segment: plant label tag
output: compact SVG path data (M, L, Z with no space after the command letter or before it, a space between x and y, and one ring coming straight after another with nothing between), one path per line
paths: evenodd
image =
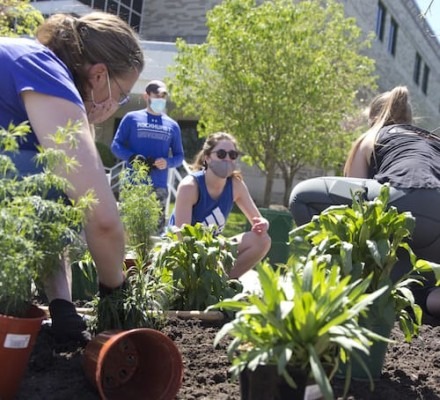
M26 334L27 335L13 334L7 334L5 338L4 344L4 348L21 349L27 348L29 344L31 336L32 335Z
M321 391L318 385L316 384L312 385L310 385L306 386L304 394L303 400L318 400L323 398Z

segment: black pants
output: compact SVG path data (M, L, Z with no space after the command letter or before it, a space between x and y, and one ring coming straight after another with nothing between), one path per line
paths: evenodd
M331 205L352 205L351 191L358 189L365 190L365 195L368 200L373 200L380 192L382 185L375 180L337 177L321 177L302 181L293 188L289 201L289 207L295 222L298 226L309 222L314 215L318 214ZM390 205L395 206L399 212L410 211L416 219L416 225L410 243L413 250L418 257L433 262L440 263L440 190L432 189L398 189L390 187ZM395 277L409 269L409 260L402 254L395 269ZM430 283L433 284L433 277L429 275Z

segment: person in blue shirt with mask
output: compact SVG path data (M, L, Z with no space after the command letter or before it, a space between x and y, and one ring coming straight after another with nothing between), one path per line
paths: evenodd
M215 225L220 233L223 229L235 202L251 224L251 230L234 237L238 247L238 253L236 261L229 275L233 279L238 278L259 262L268 252L271 246L271 239L268 233L269 223L260 213L251 196L241 174L237 169L236 161L239 155L235 138L224 131L209 135L191 168L195 171L183 179L178 186L174 211L170 218L169 224L170 228L174 226L180 228L184 223L193 225L198 222L208 226Z
M113 154L120 159L126 161L129 167L134 160L142 161L149 166L149 178L155 190L157 197L161 204L162 212L158 228L158 232L162 231L165 225L165 211L168 194L168 170L182 165L184 156L180 128L176 121L165 114L166 105L168 93L165 84L159 80L152 80L147 84L144 98L148 108L127 113L121 121L114 138L111 147Z
M13 158L19 174L24 176L40 172L41 168L35 161L39 146L46 148L56 147L53 137L60 127L64 127L71 123L79 123L76 148L65 150L79 165L71 171L60 170L60 174L71 183L64 194L74 202L91 190L98 202L88 213L84 232L89 250L95 262L102 296L118 291L123 287L125 279L123 268L125 247L123 227L115 198L108 183L105 171L94 141L93 126L106 120L122 105L128 101L130 92L144 67L144 56L136 34L125 21L112 14L93 12L79 18L65 14L56 14L47 19L37 30L36 39L0 37L0 127L7 129L10 124L17 125L28 121L31 129L25 141L21 141L19 151ZM64 258L58 271L45 280L44 288L49 301L49 309L52 320L52 332L58 342L74 340L85 341L89 338L85 322L77 313L71 297L70 263Z

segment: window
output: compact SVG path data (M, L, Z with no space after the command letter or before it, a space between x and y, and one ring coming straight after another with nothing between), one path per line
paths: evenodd
M422 59L419 53L416 53L415 64L414 68L413 79L417 86L420 82L420 76Z
M382 41L384 40L385 23L386 17L386 9L382 2L379 1L378 6L377 18L376 23L376 35L379 40Z
M392 17L389 31L388 46L388 52L394 56L396 51L397 37L398 29L398 25L396 21Z
M428 84L430 69L426 64L425 64L423 72L422 85L422 90L424 94L427 94Z

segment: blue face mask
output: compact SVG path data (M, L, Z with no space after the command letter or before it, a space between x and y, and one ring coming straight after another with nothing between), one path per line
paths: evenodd
M151 98L150 101L150 107L154 113L160 114L163 113L166 107L166 99L160 98Z

